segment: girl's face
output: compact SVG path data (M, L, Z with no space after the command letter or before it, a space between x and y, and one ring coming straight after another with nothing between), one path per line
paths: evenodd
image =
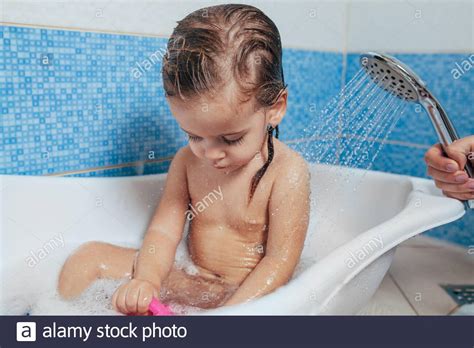
M231 107L232 101L223 96L218 98L194 100L187 102L172 97L168 99L170 109L180 126L188 135L190 148L195 155L217 170L228 172L236 170L250 162L262 149L266 136L266 125L268 121L263 108L257 111L254 110L252 101L239 105L238 113Z

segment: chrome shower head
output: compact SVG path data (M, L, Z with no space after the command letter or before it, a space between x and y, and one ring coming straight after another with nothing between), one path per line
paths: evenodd
M426 89L425 84L411 69L398 60L386 54L369 52L360 56L360 63L370 77L379 87L405 101L419 103L424 107L429 116L433 126L437 134L443 149L446 155L446 147L459 138L454 127L446 113L436 98ZM469 177L473 179L474 171L472 165L468 158L465 169ZM466 201L466 207L474 209L474 200Z
M416 102L420 100L420 95L425 95L426 91L423 89L425 84L417 75L401 62L390 56L371 52L361 56L360 63L369 75L371 79L384 89L402 99Z

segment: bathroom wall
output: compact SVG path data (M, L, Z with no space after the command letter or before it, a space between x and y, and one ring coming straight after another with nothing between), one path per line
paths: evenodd
M0 16L0 107L2 122L0 136L0 174L40 175L105 176L139 175L166 172L173 154L187 142L185 136L171 116L161 88L161 56L176 21L195 9L217 3L194 1L181 2L179 7L168 1L109 2L105 1L61 3L59 7L55 2L5 1ZM350 1L243 1L259 7L275 21L282 35L285 78L289 86L289 108L281 127L281 139L295 147L305 141L303 129L328 102L352 77L359 68L358 57L361 52L378 51L390 53L403 61L422 77L447 111L461 136L474 134L474 69L468 69L470 64L474 65L472 1L435 2ZM423 157L427 148L438 141L428 118L414 103L399 122L378 155L372 169L427 178ZM474 214L469 212L460 221L429 231L429 235L467 246L474 245Z

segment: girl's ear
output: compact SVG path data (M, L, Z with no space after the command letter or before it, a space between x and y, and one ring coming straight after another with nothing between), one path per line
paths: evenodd
M267 111L268 119L267 123L268 123L272 124L275 128L276 125L280 124L286 112L287 106L288 89L286 87L281 93L278 99L272 106L268 107Z

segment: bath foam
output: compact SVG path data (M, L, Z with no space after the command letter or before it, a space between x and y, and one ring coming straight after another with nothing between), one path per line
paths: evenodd
M70 301L61 299L56 289L55 281L48 282L51 286L36 295L34 300L28 304L28 313L35 315L61 314L68 315L122 315L113 309L111 299L116 289L129 279L127 277L122 279L99 279L92 283L80 296L75 299ZM186 241L189 225L187 223L184 230L184 235L177 248L175 259L175 266L180 269L191 275L197 274L198 270L189 255L187 250ZM171 302L168 305L175 315L184 315L191 314L203 311L203 309L197 307L187 306ZM20 308L24 308L26 304L18 304L15 310L16 314ZM68 255L80 245L76 245L66 254ZM131 245L126 245L126 247L136 247ZM163 287L162 291L167 291Z
M122 284L126 280L99 279L91 284L80 296L72 300L64 300L60 298L59 294L55 291L44 293L32 307L29 313L35 315L47 315L51 314L64 315L117 315L117 313L113 308L110 300L116 288Z
M61 299L56 291L52 292L42 293L38 299L31 307L28 313L32 315L124 315L114 310L111 301L113 295L116 289L128 279L99 279L94 282L78 297L73 300L65 300ZM170 309L177 315L184 315L196 313L202 311L202 309L194 307L171 303L168 303Z
M26 268L26 275L22 266L22 278L14 275L19 273L11 269L4 279L9 279L9 284L1 299L0 308L2 313L13 315L23 315L27 314L36 315L121 315L113 309L110 299L115 291L127 278L121 279L100 279L94 282L77 298L73 300L64 300L60 298L56 288L60 268L67 258L81 244L76 244L60 250L57 254L53 263L52 257L34 268ZM177 249L175 260L175 266L192 275L199 273L188 254L184 237ZM170 307L177 315L182 315L200 312L202 308L192 307L170 303ZM131 245L121 245L127 247L135 247Z
M112 306L111 299L116 289L129 279L124 277L123 279L99 279L92 283L80 296L73 300L64 300L60 298L56 290L43 291L29 308L28 313L32 315L123 315L114 310ZM188 306L171 302L167 302L167 304L174 314L179 315L190 315L199 313L203 313L207 310L198 307ZM292 279L296 277L300 274L310 265L315 261L309 258L302 258L295 270ZM180 265L191 266L185 262ZM162 292L167 291L163 287Z
M16 282L8 298L7 304L3 304L2 313L21 315L25 314L38 315L122 315L113 309L111 299L116 289L128 279L99 279L92 283L80 296L73 300L62 300L57 292L56 287L58 269L54 274L43 272L34 272L22 280L29 279L27 283L19 281L20 277L11 279ZM182 269L189 274L197 274L197 269L188 255L184 239L177 250L175 263L177 267ZM176 315L189 315L207 311L199 307L189 306L171 302L165 302ZM292 279L296 277L315 261L311 258L302 257L295 270ZM76 248L72 248L57 261L62 261ZM34 288L28 285L32 284L36 284ZM167 291L163 287L162 292Z
M13 266L4 270L2 277L5 281L2 285L2 295L0 299L0 313L12 315L23 315L29 313L34 305L46 294L54 292L57 283L60 267L65 261L71 250L68 246L56 251L46 259L43 260L34 267L25 266L25 258L19 258L11 262Z
M2 313L13 315L23 315L27 314L36 315L121 315L112 308L111 299L116 289L128 279L99 279L92 283L80 296L73 300L62 300L56 290L59 272L65 261L81 244L69 244L33 268L28 268L20 267L21 272L10 269L5 279L9 279L8 289L1 298L0 308ZM183 237L178 246L175 257L175 266L191 275L197 275L198 271L189 254L186 246L189 224L187 223L184 230ZM208 310L193 306L188 306L171 302L165 302L176 315L187 315L206 312ZM314 262L313 258L306 258L302 257L296 269L292 278L296 277ZM136 245L120 244L121 246L137 248ZM17 277L16 274L22 274L22 277ZM166 288L162 288L162 292L166 292ZM22 264L25 260L19 260Z

